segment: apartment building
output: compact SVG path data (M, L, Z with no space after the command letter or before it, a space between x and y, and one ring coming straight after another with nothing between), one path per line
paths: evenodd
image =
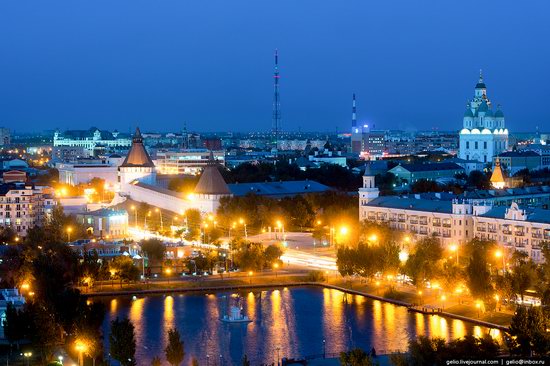
M363 178L363 186L359 191L359 212L360 220L367 220L386 223L393 229L409 233L417 239L433 236L439 238L444 246L461 245L474 238L495 240L508 256L515 250L520 250L528 254L534 261L539 262L543 260L541 253L541 242L550 240L550 210L539 207L522 207L508 197L508 205L497 205L497 201L492 200L459 198L451 200L428 199L419 197L379 196L378 190L374 185L374 177L368 172Z
M50 214L55 204L55 200L51 194L49 187L35 187L27 185L23 183L9 183L0 185L0 227L4 228L9 227L19 236L25 236L30 228L42 225Z

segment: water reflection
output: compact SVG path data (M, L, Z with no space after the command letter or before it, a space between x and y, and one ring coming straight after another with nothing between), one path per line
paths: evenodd
M220 364L220 354L224 365L241 364L242 356L246 353L252 364L277 362L277 353L281 358L323 354L323 340L326 340L326 353L334 353L354 347L366 349L374 347L379 351L405 349L410 338L420 335L438 336L448 340L471 334L478 336L489 333L494 336L501 335L498 331L476 326L456 320L407 312L404 308L354 295L346 295L339 291L315 288L295 288L256 292L201 294L191 294L167 296L152 296L133 300L128 298L107 299L109 310L104 329L107 341L109 323L113 318L128 316L136 328L136 357L140 364L150 364L150 360L156 356L162 357L167 340L166 331L175 325L179 330L185 343L186 358L184 364L189 366L194 356L204 366L208 357L210 366ZM218 320L228 312L229 305L242 304L244 313L254 320L249 324L224 324Z

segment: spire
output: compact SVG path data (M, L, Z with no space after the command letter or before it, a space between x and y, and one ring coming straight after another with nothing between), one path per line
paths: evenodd
M483 83L483 76L482 69L480 69L479 74L479 83Z
M216 159L215 161L213 153L211 149L208 164L204 169L196 186L194 190L194 194L215 195L230 195L231 193L226 183L218 169Z
M356 111L356 97L355 93L353 93L352 100L352 128L354 128L357 126Z
M134 135L132 145L124 161L121 166L124 167L145 167L154 168L155 166L149 155L146 150L143 144L143 138L140 131L139 127L137 127Z
M495 166L492 174L490 180L490 181L494 188L500 189L504 188L504 187L506 183L503 172L501 167L499 158L497 157L495 160Z
M275 149L279 148L278 147L278 142L281 119L280 103L279 88L279 80L278 55L278 49L275 49L274 59L275 63L274 68L274 85L273 106L272 127L272 131Z

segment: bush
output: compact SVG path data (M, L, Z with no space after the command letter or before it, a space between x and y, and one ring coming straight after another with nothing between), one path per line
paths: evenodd
M316 270L313 270L308 273L308 281L315 282L323 282L326 280L326 276L324 272Z

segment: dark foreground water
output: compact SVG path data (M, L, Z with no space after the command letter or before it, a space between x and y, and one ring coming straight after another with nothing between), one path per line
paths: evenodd
M449 339L459 338L467 334L481 335L487 333L499 337L498 330L475 326L462 321L407 312L405 308L355 295L347 295L339 291L312 287L274 290L235 293L223 292L212 294L178 294L163 296L150 296L133 299L129 297L106 299L107 313L103 331L108 340L110 321L117 317L129 317L135 327L137 346L136 357L139 365L150 365L152 357L159 356L163 361L167 338L166 333L169 328L176 326L182 335L186 354L184 365L189 365L193 356L198 359L200 365L241 365L241 359L245 353L255 366L265 363L277 362L277 347L281 357L300 357L323 353L323 339L328 353L334 353L357 347L370 350L374 346L379 354L384 350L406 350L408 340L419 335L437 336ZM218 318L227 313L227 304L235 304L240 295L245 312L254 322L247 324L224 324Z

